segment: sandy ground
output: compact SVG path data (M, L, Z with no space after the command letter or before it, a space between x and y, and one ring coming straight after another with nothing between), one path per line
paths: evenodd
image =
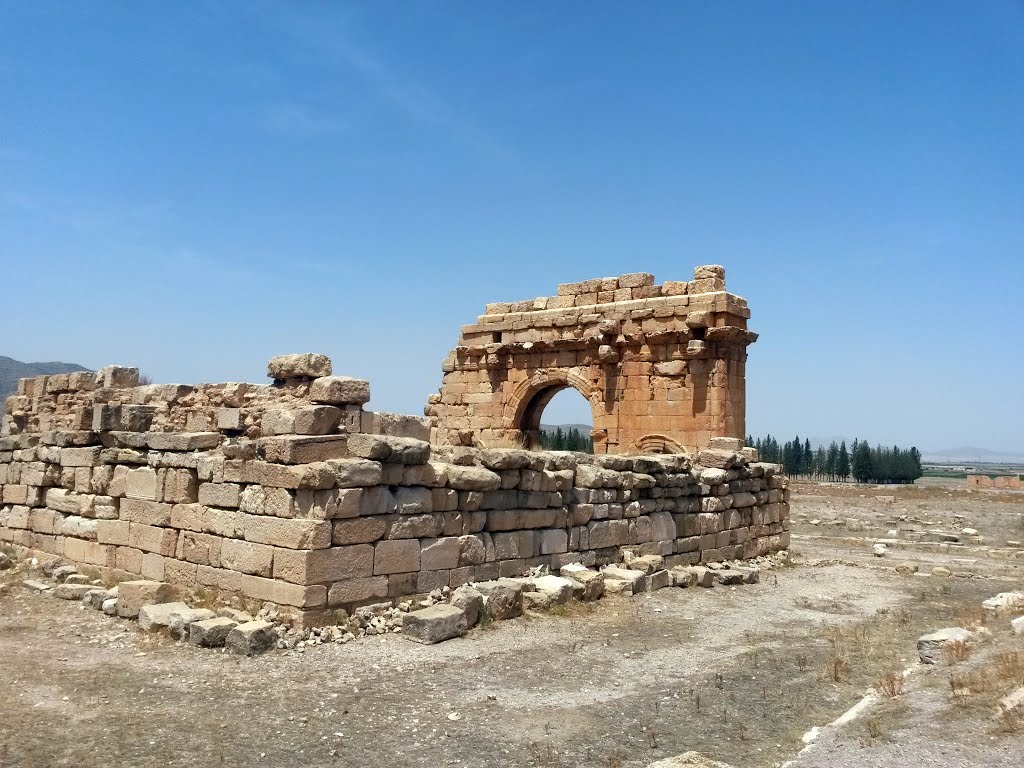
M611 597L563 615L530 616L475 631L465 638L426 648L392 635L247 659L141 634L136 625L20 588L24 572L0 574L13 588L0 599L0 766L353 765L424 766L638 766L695 748L737 766L775 766L799 753L803 732L834 719L857 701L880 675L915 663L918 635L956 622L992 594L1023 586L1018 562L980 557L969 579L896 574L894 558L873 558L868 548L830 540L866 534L799 524L795 566L764 572L760 584L699 590L666 589L633 598ZM939 670L940 685L914 682L907 694L879 708L893 711L868 733L860 721L825 736L796 763L801 766L890 765L1005 765L1024 748L1024 735L994 731L986 709L953 706L946 670ZM820 515L820 505L889 517L902 505L935 504L934 515L968 512L999 527L1024 510L1020 500L951 501L915 495L946 494L945 489L909 489L893 503L826 489L794 494L794 511ZM897 556L954 564L962 552L919 552L910 545ZM999 629L991 646L1024 648L1024 640Z

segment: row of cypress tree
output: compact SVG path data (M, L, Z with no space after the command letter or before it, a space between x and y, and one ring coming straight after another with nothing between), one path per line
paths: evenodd
M541 448L545 450L566 451L578 451L588 453L593 453L593 440L589 434L585 434L578 429L573 427L563 430L560 426L553 430L541 430Z
M762 461L782 464L790 476L836 481L847 481L852 477L856 482L882 484L910 484L922 475L921 454L915 446L905 450L899 446L887 447L877 446L872 448L867 441L855 439L848 450L845 440L837 444L834 440L827 448L821 444L813 448L808 438L802 441L799 436L781 445L770 434L764 438L748 436L746 444L756 448Z

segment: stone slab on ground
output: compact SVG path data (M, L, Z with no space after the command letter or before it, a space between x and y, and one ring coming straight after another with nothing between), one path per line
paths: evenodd
M415 611L411 611L403 617L402 636L407 639L424 644L433 644L464 635L467 630L466 613L456 606L442 604Z
M467 627L472 627L476 625L483 614L484 606L484 597L480 592L469 586L464 585L457 588L452 595L451 600L451 605L462 610L466 617Z
M575 583L569 579L558 576L551 575L547 575L533 579L534 591L541 593L548 597L550 601L556 604L562 604L567 602L572 598L574 589Z
M646 579L643 571L609 566L602 570L605 580L605 588L607 592L630 594L636 594L646 590Z
M222 616L194 622L188 626L189 632L188 639L191 644L203 647L220 647L224 645L228 635L239 623L230 618Z
M259 620L239 624L229 631L225 640L225 644L228 649L238 654L250 656L262 653L273 647L277 639L275 628L272 623Z
M591 570L580 564L574 563L562 567L559 572L562 577L572 580L578 586L574 586L574 596L577 600L586 601L598 600L604 593L605 587L605 578L603 573Z
M212 610L203 608L188 608L171 612L168 625L169 632L172 638L179 639L187 639L190 633L189 626L195 622L215 618L216 614Z
M1024 592L1004 592L996 595L983 601L982 605L986 610L994 612L1001 612L1024 606Z
M137 618L140 610L145 605L167 602L172 595L172 589L167 583L149 580L133 580L119 583L118 587L117 614L123 618Z
M142 606L139 611L138 616L139 628L145 631L154 631L170 625L172 615L190 609L187 604L180 602L170 602Z
M49 591L52 587L47 583L31 579L22 581L23 586L31 590L39 592Z
M52 589L51 594L55 597L66 600L73 600L78 601L83 599L85 595L93 590L93 587L87 584L62 583L57 585Z
M968 630L957 627L952 627L939 630L920 637L917 642L917 648L919 656L921 662L927 664L935 664L943 660L946 648L956 643L970 643L973 638L973 633Z

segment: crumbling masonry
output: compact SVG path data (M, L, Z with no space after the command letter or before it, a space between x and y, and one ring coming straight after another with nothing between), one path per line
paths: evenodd
M481 426L466 439L442 417L428 419L364 411L370 395L368 382L332 374L330 359L320 355L289 355L273 359L267 369L273 384L139 385L137 369L118 367L20 380L17 394L7 399L0 443L0 542L21 554L68 561L116 581L147 578L169 583L185 594L202 590L278 604L298 624L330 623L341 609L521 573L538 566L558 567L575 562L594 567L621 561L624 551L664 556L666 567L760 556L788 547L788 481L775 465L757 463L755 453L733 437L709 436L717 423L743 424L728 402L749 336L741 326L740 299L703 292L689 295L691 312L628 318L613 335L590 338L588 311L579 338L584 346L611 347L623 366L681 363L685 373L609 373L609 361L595 363L599 377L625 375L630 389L636 376L650 392L692 403L698 389L695 366L710 377L706 408L691 432L650 411L627 428L618 409L632 401L616 398L605 447L651 450L640 438L658 433L667 439L657 450L696 443L694 455L587 455L449 444L483 441L489 427ZM544 379L528 361L511 388L533 403ZM458 351L442 392L483 358ZM484 352L508 360L537 353L512 348ZM704 313L703 339L692 338L699 321L694 312ZM509 345L524 345L512 320ZM722 387L713 383L720 361L724 367ZM485 366L471 372L486 379L494 370ZM666 337L645 321L662 322ZM589 353L581 348L572 358L579 363Z

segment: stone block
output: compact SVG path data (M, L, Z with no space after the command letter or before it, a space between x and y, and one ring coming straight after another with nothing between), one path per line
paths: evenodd
M438 604L421 610L411 611L404 616L402 627L402 636L407 639L424 644L433 644L464 635L467 630L467 617L463 610L452 605Z
M165 583L148 580L122 581L118 586L117 609L117 615L123 618L137 618L142 607L149 605L167 602L172 593L171 587Z
M234 483L214 483L209 482L198 485L198 503L207 506L226 508L239 508L241 485Z
M258 620L237 625L229 631L225 639L225 644L228 649L237 654L249 656L263 653L276 645L277 637L276 629L272 623Z
M373 577L349 579L336 582L330 586L328 594L328 605L332 607L342 605L365 602L369 600L389 597L389 584L387 576L375 576Z
M223 436L218 432L148 432L146 436L146 446L153 450L175 452L190 452L216 449L220 444Z
M134 499L156 501L160 500L161 486L157 471L149 467L140 467L128 470L125 479L125 496Z
M224 539L221 544L219 558L221 567L247 574L269 577L272 575L272 568L274 553L274 548L270 546L232 539Z
M421 566L421 551L419 542L415 540L379 541L374 548L374 575L384 575L419 571Z
M329 521L298 519L286 519L253 515L244 515L243 524L243 537L247 541L292 549L325 549L331 545L332 525Z
M425 571L432 570L449 570L460 566L461 543L459 537L447 537L436 539L423 539L421 550L421 569Z
M429 459L431 450L428 442L415 439L365 434L353 434L348 437L348 450L354 456L371 460L392 463L415 465L425 464Z
M921 636L916 643L920 661L925 664L935 664L943 660L946 649L957 643L970 644L973 640L974 635L969 630L957 627L951 627Z
M327 600L327 588L322 585L298 585L252 575L242 575L241 579L240 588L243 595L252 599L303 608L314 608L325 607Z
M299 378L318 378L331 376L332 370L331 359L326 355L314 353L304 353L282 355L273 357L268 363L267 370L268 377L277 380L285 380Z
M332 545L339 546L375 542L384 536L387 526L385 519L381 517L361 517L352 519L334 521L332 531Z
M202 647L220 647L224 645L228 634L238 623L227 617L215 617L192 622L188 627L188 639L190 644Z
M167 528L157 527L134 523L129 523L129 546L146 552L150 552L170 557L174 555L177 541L177 531Z
M61 583L52 588L51 593L56 598L67 600L81 601L94 587L87 584L75 583Z
M328 434L318 435L296 435L289 434L279 436L262 438L259 442L259 450L265 461L283 464L305 464L349 457L348 441L350 436L344 434L332 435Z
M368 381L344 376L322 376L314 380L310 387L309 398L312 402L336 405L347 404L363 405L370 400L370 387Z
M138 615L139 628L146 631L157 630L169 626L173 613L189 610L189 606L182 602L168 602L141 606Z
M380 484L382 477L381 463L357 458L331 460L326 463L333 473L335 485L340 488L355 488L375 486Z

